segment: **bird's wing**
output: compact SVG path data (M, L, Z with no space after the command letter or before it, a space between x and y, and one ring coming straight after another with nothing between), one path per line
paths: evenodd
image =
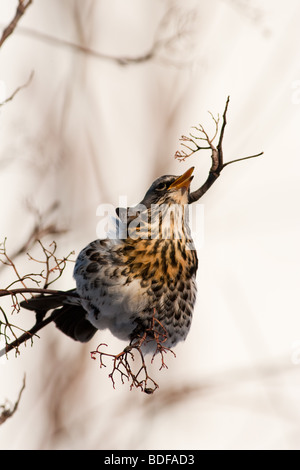
M129 313L142 311L147 305L148 300L145 294L146 289L141 288L140 282L132 277L129 271L123 256L120 240L96 240L83 249L79 255L76 262L74 272L74 277L76 281L77 291L81 298L89 300L94 306L99 308L105 314L117 310Z

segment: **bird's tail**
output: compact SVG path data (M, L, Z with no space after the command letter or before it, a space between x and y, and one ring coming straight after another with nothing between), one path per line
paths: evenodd
M86 318L86 312L81 305L80 299L75 290L70 291L33 297L20 303L21 307L35 312L36 314L37 322L42 320L49 310L54 310L51 315L58 329L75 340L82 342L87 342L93 337L97 330Z

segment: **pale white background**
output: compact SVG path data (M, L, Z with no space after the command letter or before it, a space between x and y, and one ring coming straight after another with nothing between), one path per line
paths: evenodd
M51 219L60 226L68 228L68 233L55 238L64 256L74 249L76 253L96 236L96 209L100 203L118 204L119 195L126 195L130 204L137 203L154 178L166 173L180 174L191 165L195 165L194 189L206 178L209 165L209 153L196 154L184 163L174 160L173 155L180 147L178 138L200 122L211 131L212 125L208 111L222 114L228 93L231 97L224 146L226 160L264 151L263 157L229 166L201 201L204 206L204 243L196 236L199 257L198 296L192 328L187 341L176 348L177 358L168 357L169 370L152 371L161 388L150 398L119 383L114 391L107 376L109 369L100 369L88 354L102 341L109 343L111 350L117 352L124 346L106 332L100 333L86 346L74 343L49 325L32 346L21 347L21 356L0 362L0 403L16 399L26 372L26 386L17 413L0 427L0 449L300 449L300 367L298 363L300 344L299 278L299 178L300 162L299 127L300 99L299 24L300 6L298 1L212 0L184 1L142 0L100 0L83 2L72 0L35 0L20 23L20 27L0 50L0 80L8 95L27 80L33 69L33 82L0 110L0 174L1 240L7 236L7 249L13 251L23 244L35 221L26 201L43 212L56 200L61 204ZM155 37L168 38L180 30L185 33L160 50L158 57L147 62L121 66L115 63L75 52L62 43L53 43L22 30L22 26L115 57L138 57L150 50ZM17 2L1 1L0 20L3 28L13 16ZM22 311L13 320L28 329L34 320L30 312ZM73 288L71 266L59 283L60 288ZM25 256L17 260L22 271L33 269ZM3 269L0 273L1 288L9 283L8 274Z

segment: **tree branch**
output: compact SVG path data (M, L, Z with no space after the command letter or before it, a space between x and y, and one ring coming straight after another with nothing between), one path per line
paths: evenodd
M177 31L165 34L172 25L172 20L177 19L178 12L175 8L171 8L163 16L158 25L152 44L148 50L141 54L134 56L129 55L121 56L116 56L100 52L84 45L75 43L69 40L56 37L50 34L32 29L28 27L22 26L18 27L18 32L49 44L55 46L63 47L77 53L84 54L95 59L107 61L115 64L121 66L139 65L158 58L162 64L166 63L176 66L181 66L185 64L170 58L169 48L176 46L176 43L180 41L183 36L189 34L188 25L183 24ZM165 57L161 57L161 52L166 50Z
M23 0L19 0L19 3L14 17L9 24L4 30L2 34L2 36L0 40L0 48L8 37L13 33L19 21L24 14L27 9L31 4L33 0L26 0L28 1Z
M35 324L30 330L26 331L20 336L16 339L10 343L7 343L4 348L0 352L0 358L8 354L11 350L15 349L16 354L18 354L20 345L28 340L33 340L33 336L35 336L37 332L56 319L57 319L61 312L59 310L55 310L50 316L45 319L36 322Z
M138 326L133 333L130 343L122 352L115 354L104 352L100 349L108 344L101 343L96 350L91 352L91 358L96 360L96 355L99 355L100 364L100 368L106 367L102 358L112 358L113 366L108 378L112 379L113 388L115 388L115 375L118 375L123 385L126 378L130 384L130 391L134 388L138 389L147 394L153 394L159 386L154 379L150 377L144 355L143 348L146 344L150 342L154 344L154 350L151 361L152 365L156 356L160 356L160 370L164 368L168 368L165 361L165 356L168 352L172 353L175 358L177 356L170 348L163 346L168 337L165 329L159 320L155 316L155 309L154 309L152 321L149 327L140 329ZM133 362L137 359L135 370L133 368ZM134 356L134 352L137 353L137 357Z
M65 291L49 289L49 285L56 281L60 278L66 267L67 262L71 261L69 258L73 251L66 257L58 258L56 255L56 243L51 243L47 249L38 239L37 243L42 250L43 255L43 259L35 258L28 254L29 260L39 264L44 268L40 273L34 273L22 275L11 257L7 254L6 245L6 240L0 244L0 261L6 269L13 270L15 278L8 286L0 288L0 297L11 297L11 313L19 312L21 304L19 298L20 296L24 303L27 302L26 294L38 294L41 296L49 296L61 299L67 295ZM0 337L5 338L5 347L1 352L0 357L6 354L14 348L18 354L18 346L30 338L32 341L33 336L38 331L56 318L56 314L50 318L44 319L47 311L36 312L36 321L32 328L27 331L14 325L9 320L4 310L0 305L0 313L3 317L4 321L0 320ZM73 290L67 292L68 297L76 296ZM22 330L22 335L18 338L15 330ZM9 343L10 339L8 333L13 336L13 341ZM29 287L28 283L35 284Z
M34 73L33 71L32 71L26 83L23 84L16 88L12 94L2 102L0 102L0 107L13 100L17 93L21 90L27 87L30 83L33 77Z
M25 378L27 377L24 374L23 383L21 389L20 389L17 401L15 403L12 408L8 407L6 404L0 406L0 410L2 407L2 410L0 414L0 425L4 423L7 419L13 416L13 415L16 411L20 402L22 394L25 388L26 382Z
M55 295L66 294L66 292L62 291L49 289L45 288L33 288L29 287L30 288L5 289L0 289L0 297L9 296L14 296L18 294L22 294L22 295L26 293L35 294L44 294ZM72 293L69 294L72 295Z
M180 140L183 147L189 149L188 153L184 150L175 152L175 159L184 160L200 150L206 149L210 149L212 152L211 156L212 162L210 170L207 179L200 188L189 195L189 204L193 203L199 200L207 191L217 179L224 168L230 164L248 159L257 157L263 154L263 151L257 154L236 159L224 163L223 148L223 142L225 130L227 123L227 114L230 98L228 95L226 102L222 118L222 124L220 132L219 139L217 146L213 143L218 133L219 117L217 119L210 113L215 123L216 129L213 138L209 138L209 136L201 124L199 127L194 127L200 134L200 136L196 136L190 133L188 137L182 136ZM199 140L205 141L209 146L201 146L196 142ZM189 141L189 145L184 143Z

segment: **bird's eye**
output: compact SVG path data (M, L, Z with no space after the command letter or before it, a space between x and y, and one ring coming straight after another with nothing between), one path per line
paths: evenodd
M165 190L167 186L166 183L162 182L163 183L158 184L156 188L156 190L160 191Z

